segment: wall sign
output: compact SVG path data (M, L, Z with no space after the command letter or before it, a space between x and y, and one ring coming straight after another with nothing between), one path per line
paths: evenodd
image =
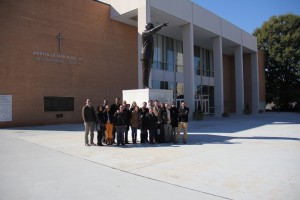
M12 95L0 95L0 122L3 122L12 121Z
M35 60L40 61L58 63L65 64L69 64L74 65L79 64L83 62L83 58L81 56L77 56L64 54L62 52L62 41L64 38L64 37L61 32L55 37L58 39L58 53L53 52L43 51L37 50L32 52L33 56L34 56Z

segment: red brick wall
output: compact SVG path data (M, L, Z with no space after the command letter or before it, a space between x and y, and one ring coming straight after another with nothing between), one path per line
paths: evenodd
M116 96L121 97L123 89L133 89L138 87L137 52L137 28L111 20L109 16L110 10L109 5L90 0L66 0L62 1L52 0L20 0L16 1L2 0L0 4L0 25L1 29L0 36L0 95L12 95L13 101L13 122L0 122L0 127L13 126L71 123L82 122L81 115L81 110L86 98L91 98L95 107L102 103L103 99L108 99L111 104ZM75 97L75 112L44 112L43 96ZM63 64L53 61L37 60L38 58L49 59L52 57L35 55L34 52L58 53L58 32L63 34L62 46ZM57 119L55 114L64 114L63 118ZM70 65L71 60L79 63ZM67 56L72 56L72 59Z
M235 86L235 71L234 56L229 56L223 55L223 67L224 89L224 113L236 113ZM248 103L250 109L252 109L252 94L251 71L251 55L246 53L243 57L243 61L244 67L243 66L244 84L244 100L245 108ZM265 79L264 56L262 52L258 50L258 66L259 72L258 70L259 76L259 102L265 102Z
M236 111L235 87L235 69L234 58L233 56L229 56L223 55L223 73L224 93L224 113L235 113Z
M265 73L264 58L265 60L263 52L260 50L258 50L258 65L259 81L259 101L262 102L266 102L266 97L265 80Z

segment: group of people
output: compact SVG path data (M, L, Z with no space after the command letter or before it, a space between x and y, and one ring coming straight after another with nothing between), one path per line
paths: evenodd
M181 130L184 129L183 143L187 143L187 133L189 109L183 100L180 107L178 109L173 101L170 106L168 103L161 103L157 100L153 101L144 102L140 108L135 101L130 107L125 100L121 103L119 98L115 98L115 104L108 105L107 99L95 110L90 99L86 99L86 104L82 109L82 116L85 127L85 145L88 146L94 145L103 146L104 144L108 145L112 145L115 143L118 145L122 145L129 144L128 136L129 128L131 128L132 138L132 143L135 144L138 142L137 137L137 130L140 129L140 143L148 143L152 144L159 143L178 143L180 136ZM97 144L94 143L94 133L95 127L97 132Z

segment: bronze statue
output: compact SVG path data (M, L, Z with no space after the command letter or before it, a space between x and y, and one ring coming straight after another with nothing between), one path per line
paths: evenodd
M149 77L153 61L153 34L154 34L160 30L163 26L167 26L168 24L169 23L164 23L156 27L151 23L149 23L145 26L146 30L142 32L142 43L143 47L142 48L142 59L141 57L143 72L143 88L149 88Z

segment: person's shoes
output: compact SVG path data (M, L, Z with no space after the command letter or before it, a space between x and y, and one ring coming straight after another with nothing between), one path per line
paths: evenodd
M90 145L92 146L96 146L97 145L92 142Z
M186 144L188 142L185 141L182 143Z
M126 143L122 143L122 146L126 145L124 144Z
M125 141L125 144L129 144L128 140L126 143Z
M96 144L99 146L103 146L103 144L101 143Z
M85 143L85 146L91 146L87 143Z

